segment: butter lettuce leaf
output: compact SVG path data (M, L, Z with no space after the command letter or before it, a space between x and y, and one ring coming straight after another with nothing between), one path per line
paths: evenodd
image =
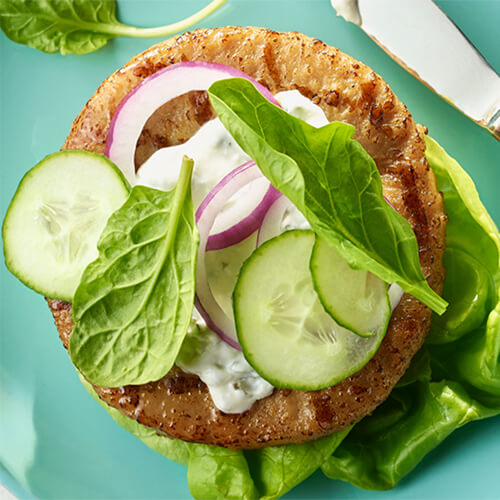
M189 462L190 454L190 448L194 444L179 440L167 438L158 434L156 430L138 423L138 422L124 415L118 410L110 406L101 400L91 384L79 373L79 380L89 393L106 411L120 426L138 438L148 446L167 458L187 466Z
M440 366L447 376L470 385L487 393L500 397L500 233L482 203L472 180L453 158L451 158L433 139L427 138L427 155L430 165L436 176L438 187L443 193L446 208L449 218L447 229L447 244L449 249L461 252L467 256L468 264L476 274L490 275L481 281L482 286L469 295L471 303L461 302L460 306L449 311L460 318L459 335L440 330L441 322L434 319L430 339L443 345L431 347L436 366ZM453 274L454 268L450 268L446 281L460 284L460 288L464 289L471 284L463 282L464 273ZM478 299L481 295L489 298L483 307L476 307ZM440 320L449 320L447 312ZM464 329L462 325L469 325L469 329Z
M190 458L188 466L188 483L190 491L194 498L201 499L221 499L250 500L259 498L259 494L252 479L246 459L243 452L231 450L225 448L198 444L192 444L190 450Z
M187 442L158 435L156 431L125 416L118 410L108 405L100 399L90 383L80 376L81 383L119 425L139 439L152 449L167 458L188 466L188 483L191 494L197 499L221 499L250 500L262 498L268 500L279 497L311 475L335 449L350 431L344 431L304 445L285 445L249 451L236 451L214 446Z
M100 399L91 384L80 375L80 380L86 389L110 415L119 425L139 439L156 452L169 459L188 466L188 480L190 491L195 498L202 499L234 499L251 500L259 497L250 474L243 452L230 450L224 448L188 442L159 435L156 430L143 425L124 415L118 410L108 405Z
M293 445L276 446L245 452L250 465L250 469L260 494L260 498L267 500L278 498L303 481L319 468L324 462L335 450L345 438L351 429L347 429L309 443Z
M73 300L73 318L75 326L69 342L69 349L72 360L84 376L93 383L106 387L145 383L159 379L169 371L176 359L191 320L194 298L197 249L199 240L191 197L192 160L184 159L178 183L172 190L164 192L143 186L134 186L125 204L111 215L98 242L99 257L84 270Z
M444 381L429 383L417 382L404 388L393 390L389 399L370 416L354 427L349 437L322 466L322 470L329 478L342 480L364 489L383 490L393 487L407 474L433 449L457 428L471 421L492 416L500 413L500 407L488 407L474 400L458 382Z
M450 302L449 310L441 317L434 317L426 349L415 357L406 375L387 400L370 416L362 420L323 465L322 469L328 477L350 482L361 488L381 490L393 487L421 461L425 455L437 446L456 429L469 422L500 414L500 260L500 233L480 200L472 180L454 160L432 139L426 137L428 161L435 174L438 187L443 194L445 206L449 219L447 227L447 275L445 285L445 296ZM478 296L488 297L481 300L481 307L477 306ZM460 288L462 294L455 294L456 287Z
M443 313L448 304L427 285L420 266L417 240L408 222L383 199L381 178L374 161L358 142L352 139L354 127L345 123L335 122L318 128L290 115L268 101L247 80L236 78L215 82L208 90L211 102L223 124L246 153L250 155L273 185L291 200L307 219L316 233L341 254L352 267L372 272L388 283L397 283L407 292L413 295L439 314Z

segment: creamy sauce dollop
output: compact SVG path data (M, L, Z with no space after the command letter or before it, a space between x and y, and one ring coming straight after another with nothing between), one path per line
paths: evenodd
M226 413L240 413L246 411L258 400L270 395L274 388L254 371L241 352L229 346L207 327L204 321L194 308L192 323L176 363L185 372L197 374L207 386L215 406ZM191 157L195 162L192 185L193 202L196 209L207 195L224 176L249 159L226 130L217 117L203 125L195 135L184 144L161 149L154 153L139 169L136 183L159 189L167 190L173 188L178 178L183 154ZM255 233L242 242L222 250L206 252L207 275L213 294L226 313L232 315L231 297L240 267L257 246ZM213 229L214 233L224 230L242 218L242 209L249 206L249 197L253 200L253 207L257 205L267 189L268 181L264 178L253 182L243 188L229 200L217 218ZM280 92L276 98L287 112L304 120L318 128L328 123L323 111L297 91ZM281 223L281 231L311 228L304 217L294 206L286 210ZM242 198L246 202L242 208Z
M248 363L241 352L231 347L223 341L207 327L202 318L194 318L176 362L179 367L185 372L197 374L207 386L215 406L220 410L226 413L240 413L249 409L256 400L269 396L275 388L256 373Z
M358 5L358 0L331 0L331 4L333 8L337 11L337 16L341 16L347 21L355 24L361 27L362 21L361 16Z

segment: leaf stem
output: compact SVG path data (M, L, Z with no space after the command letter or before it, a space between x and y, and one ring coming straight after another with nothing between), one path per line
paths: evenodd
M173 243L179 221L180 215L183 209L186 196L188 192L190 192L194 162L192 159L184 155L182 161L179 177L175 188L175 192L172 201L172 206L173 208L170 214L166 233L165 248L165 257L168 253Z
M157 282L166 260L174 244L178 225L184 205L186 195L190 192L194 162L192 159L184 155L182 162L178 181L174 189L174 195L171 204L173 208L169 215L166 232L165 242L163 246L160 264L154 273L153 278L153 283ZM145 296L139 308L137 308L136 314L121 328L123 330L129 327L137 318L141 313L155 290L153 285Z
M187 191L191 184L192 174L194 166L194 161L190 158L184 154L182 161L181 167L178 180L176 185L174 198L172 202L175 207L177 207L176 203L179 204L179 208L181 208Z
M118 36L126 36L140 38L146 38L163 37L184 30L190 26L200 21L222 6L227 0L214 0L197 12L180 21L166 25L154 28L140 28L123 24L113 25L108 25L102 30L108 33Z

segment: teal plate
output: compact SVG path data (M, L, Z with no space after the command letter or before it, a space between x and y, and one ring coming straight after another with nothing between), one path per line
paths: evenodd
M164 459L118 426L88 394L80 383L56 333L51 315L43 299L23 286L1 266L0 403L0 480L21 499L190 499L184 467ZM59 149L69 131L73 119L104 78L133 56L159 40L116 39L97 52L83 56L48 55L11 42L2 34L0 38L0 104L1 218L23 174L47 154ZM357 28L336 17L328 0L230 0L221 10L202 22L199 27L220 26L229 24L265 26L278 30L296 30L321 39L363 61L384 77L418 120L429 128L429 133L443 145L473 177L485 205L496 222L500 222L500 143L438 97L403 70ZM328 480L318 472L288 494L286 498L397 499L500 499L500 417L465 426L452 435L393 490L386 492L367 492L341 482ZM498 48L498 21L500 17L500 1L439 1L442 7L472 40L498 72L500 68L500 52ZM125 23L152 26L180 19L201 7L206 0L173 1L119 0L119 17Z

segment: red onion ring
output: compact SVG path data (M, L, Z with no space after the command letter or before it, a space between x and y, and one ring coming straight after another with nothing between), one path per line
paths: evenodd
M400 286L395 283L388 286L388 291L389 299L391 306L393 312L401 300L405 292L404 291Z
M270 184L263 198L250 214L229 228L217 234L210 235L207 242L206 251L220 250L239 243L258 230L259 232L264 219L276 200L281 197L281 193Z
M390 202L388 198L384 196L384 200L390 205L392 209L396 210L393 204Z
M262 95L274 104L279 105L270 91L244 73L230 66L201 61L187 61L172 65L158 71L141 82L124 97L118 106L112 118L109 130L105 153L122 171L129 182L135 184L135 170L134 157L137 141L149 117L161 106L172 99L193 90L206 90L216 81L233 77L245 78L253 83Z
M282 221L285 211L291 206L291 202L284 196L282 196L277 198L267 212L263 220L257 236L257 246L261 245L268 240L280 234Z
M400 286L395 283L388 286L388 291L389 299L391 306L393 312L401 300L405 292ZM397 211L393 204L389 200L388 198L384 196L385 201L391 206L391 208Z
M221 339L237 350L241 350L237 338L236 329L233 318L227 316L215 299L211 290L206 273L205 254L210 231L213 226L217 216L227 202L240 188L263 175L255 163L250 161L240 166L225 176L207 196L196 212L196 221L200 236L196 277L196 289L195 306L209 328L219 335Z

